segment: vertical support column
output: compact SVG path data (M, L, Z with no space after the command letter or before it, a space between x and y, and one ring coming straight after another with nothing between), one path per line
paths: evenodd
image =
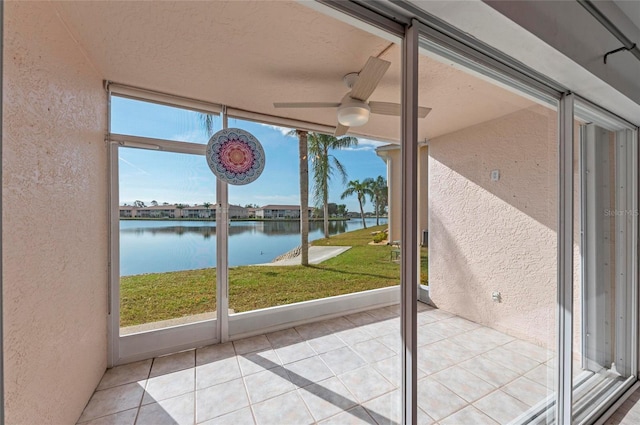
M417 213L418 171L417 116L418 98L418 23L414 20L406 30L403 42L402 85L401 152L402 164L402 215L401 239L403 254L401 258L401 330L403 343L402 364L402 423L415 425L417 421L417 333L416 329L417 317L418 271L418 218Z
M110 167L109 174L109 253L108 314L108 341L107 366L111 367L116 365L120 358L120 350L119 346L120 338L119 330L120 326L120 279L119 272L120 268L119 247L119 172L118 154L119 144L111 142L107 139L107 144L109 163Z
M558 277L558 339L557 343L558 363L556 389L556 401L557 411L556 424L572 424L572 348L573 268L573 154L574 150L573 111L574 96L568 92L562 96L559 105L559 161L558 214L558 259L557 263Z
M216 195L217 199L216 206L216 272L217 280L216 284L217 318L220 342L226 342L229 338L228 310L229 306L228 256L229 211L228 198L228 184L216 177ZM226 129L228 125L228 120L226 106L222 106L221 116L222 120L222 129Z
M119 245L119 165L118 156L119 145L110 141L111 129L111 102L112 96L107 82L105 82L107 109L107 135L105 139L109 164L108 179L109 198L108 209L108 238L109 248L108 267L107 310L108 314L107 323L107 367L112 367L116 365L120 357L119 336L120 310L120 279L119 272L120 268Z
M3 285L0 281L0 424L4 424L4 352L3 311ZM0 1L0 34L4 34L4 29L3 25L4 21L4 3ZM4 42L4 36L0 42L0 74L3 70L3 54L4 50L3 46ZM4 122L2 108L0 108L0 122ZM2 265L3 261L0 259L0 275L1 277L3 272ZM0 86L0 99L4 99L2 86ZM2 245L2 232L0 232L0 248ZM0 201L0 218L2 215L2 204ZM2 187L0 184L0 199L2 199ZM0 127L0 141L2 138L2 130ZM2 151L0 148L0 162L2 159Z

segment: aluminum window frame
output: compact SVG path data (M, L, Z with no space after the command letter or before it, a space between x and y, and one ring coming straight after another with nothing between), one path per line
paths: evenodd
M220 342L220 336L217 319L213 319L141 333L129 335L120 335L120 274L119 203L119 149L123 147L143 150L205 156L207 145L194 143L119 134L107 134L106 140L109 152L109 233L110 245L109 249L108 322L108 348L107 363L108 367L145 359L192 347L190 340L198 341L200 345L212 344ZM171 106L181 106L169 104Z
M635 340L621 348L619 344L620 331L616 325L616 352L622 349L629 355L630 361L631 376L619 387L605 397L589 412L580 418L580 424L595 423L602 424L621 405L622 401L640 386L638 379L640 360L639 309L640 305L638 245L640 241L639 219L637 213L640 200L640 184L638 180L640 163L640 128L636 125L581 96L575 94L574 120L593 123L609 131L616 133L616 146L620 134L626 132L624 139L627 144L626 148L631 148L631 154L626 157L622 169L616 168L616 181L621 178L631 183L631 188L616 188L616 208L634 211L633 220L625 226L631 235L626 244L627 251L624 260L631 275L629 279L632 283L626 298L619 298L615 300L616 310L621 310L621 304L626 304L625 308L627 313L631 316L625 323L629 333ZM619 197L623 197L626 203L622 206L618 205ZM616 231L620 230L618 222L616 224ZM616 246L616 258L620 247Z

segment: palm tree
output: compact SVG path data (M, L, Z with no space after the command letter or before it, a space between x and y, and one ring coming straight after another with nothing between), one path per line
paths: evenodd
M212 204L208 202L203 202L203 206L207 209L207 218L210 218L210 208Z
M379 217L381 212L383 211L387 201L388 195L388 189L386 180L382 176L378 176L375 180L372 178L368 178L363 181L363 183L367 184L371 190L370 198L374 205L376 216L376 226L380 225L379 224Z
M337 172L341 179L344 185L347 181L347 174L345 168L335 156L330 153L331 150L348 148L348 147L357 146L358 142L357 138L347 136L339 138L329 135L313 132L308 135L309 155L312 161L313 183L313 194L316 205L322 205L323 209L324 225L324 237L329 239L329 215L328 208L329 184L333 175Z
M365 216L364 212L363 207L366 202L366 195L372 196L372 191L368 184L364 182L360 182L359 180L348 181L347 188L341 196L341 200L348 196L357 195L358 200L360 208L363 225L364 228L367 228L365 220Z

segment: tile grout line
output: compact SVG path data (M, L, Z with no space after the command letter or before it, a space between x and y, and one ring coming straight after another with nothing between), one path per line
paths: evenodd
M248 404L247 408L248 407L251 413L254 424L258 424L257 417L254 408L254 404L251 399L249 393L245 378L246 378L239 364L237 351L235 351L235 343L233 347L236 354L236 361L238 364L244 389ZM268 337L264 334L265 338L269 344L270 348L275 352L277 358L281 361L271 342Z
M146 390L151 373L151 371L156 360L156 358L153 358L151 364L150 363L149 369L143 390L143 392L137 408L136 415L133 424L136 425L138 421L140 413L140 410L142 406L142 403L146 394Z
M193 367L194 381L193 402L193 425L197 425L197 387L196 378L197 380L196 371L196 351L194 348L194 363Z

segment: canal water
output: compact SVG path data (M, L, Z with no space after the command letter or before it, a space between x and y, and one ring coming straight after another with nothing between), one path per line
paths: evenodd
M121 276L149 273L185 270L215 267L216 255L216 223L209 221L185 221L163 220L146 221L140 220L120 220L120 266ZM236 221L230 223L229 234L229 265L234 266L265 263L272 261L276 257L300 245L300 223L296 221ZM331 235L357 230L363 227L361 219L352 219L347 221L333 221L329 223ZM322 222L312 221L309 227L309 241L323 237ZM367 228L375 225L375 218L366 218ZM387 224L387 218L380 218L380 224Z

